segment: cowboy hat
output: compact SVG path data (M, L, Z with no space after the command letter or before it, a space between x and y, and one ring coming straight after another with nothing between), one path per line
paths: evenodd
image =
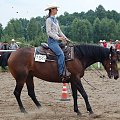
M13 38L11 41L15 41Z
M60 8L56 5L48 5L46 9L45 10L45 11L55 8Z
M101 39L99 42L103 42Z
M117 42L119 42L119 40L114 41Z
M106 42L106 40L103 40L103 42Z

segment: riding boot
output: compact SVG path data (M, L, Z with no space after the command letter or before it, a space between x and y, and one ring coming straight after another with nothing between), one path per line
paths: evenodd
M68 71L66 67L65 68L63 74L64 77L70 77L71 73Z
M60 80L64 83L69 83L71 73L65 68L64 73L63 71L63 75L60 75Z

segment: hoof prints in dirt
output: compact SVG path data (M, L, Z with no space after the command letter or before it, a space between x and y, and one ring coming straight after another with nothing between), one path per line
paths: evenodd
M26 86L24 86L21 96L21 98L28 114L24 115L26 114L20 113L20 111L18 105L14 96L13 93L15 86L15 80L13 80L13 78L10 73L4 72L6 73L0 73L0 120L52 120L75 120L79 119L86 120L92 119L101 120L119 120L120 118L120 84L119 80L115 81L116 80L109 80L105 78L101 80L97 74L91 71L86 71L84 78L91 84L98 89L96 90L92 89L83 79L82 82L88 95L90 102L91 105L94 111L97 116L93 117L89 116L89 115L86 111L85 105L82 97L78 95L78 100L79 110L81 111L82 115L83 116L78 117L76 113L74 113L73 106L73 102L70 87L71 86L67 85L69 97L70 101L68 102L59 101L61 98L62 86L63 88L62 84L53 83L45 82L36 78L34 78L36 95L42 106L40 109L37 109L35 105L32 101L28 95ZM101 70L102 74L106 74L103 70L102 72Z

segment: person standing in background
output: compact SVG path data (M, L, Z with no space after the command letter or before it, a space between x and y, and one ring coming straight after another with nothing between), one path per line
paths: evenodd
M120 51L120 41L118 40L116 40L115 43L115 49L118 51Z
M107 48L111 48L109 47L115 48L115 44L114 46L113 42L111 38L110 40L107 44Z
M106 40L103 40L103 47L106 48L107 48L107 45Z
M101 39L99 42L99 45L103 47L103 41Z
M11 50L15 50L19 48L19 47L13 38L11 41L10 48Z

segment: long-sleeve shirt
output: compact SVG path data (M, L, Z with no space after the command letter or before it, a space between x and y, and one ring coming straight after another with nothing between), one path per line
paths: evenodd
M11 50L15 50L19 48L19 46L15 43L11 43L10 48Z
M46 20L46 30L48 37L50 37L56 40L59 40L59 37L63 37L67 38L62 32L59 25L58 21L55 17L51 16L50 18L49 16Z

